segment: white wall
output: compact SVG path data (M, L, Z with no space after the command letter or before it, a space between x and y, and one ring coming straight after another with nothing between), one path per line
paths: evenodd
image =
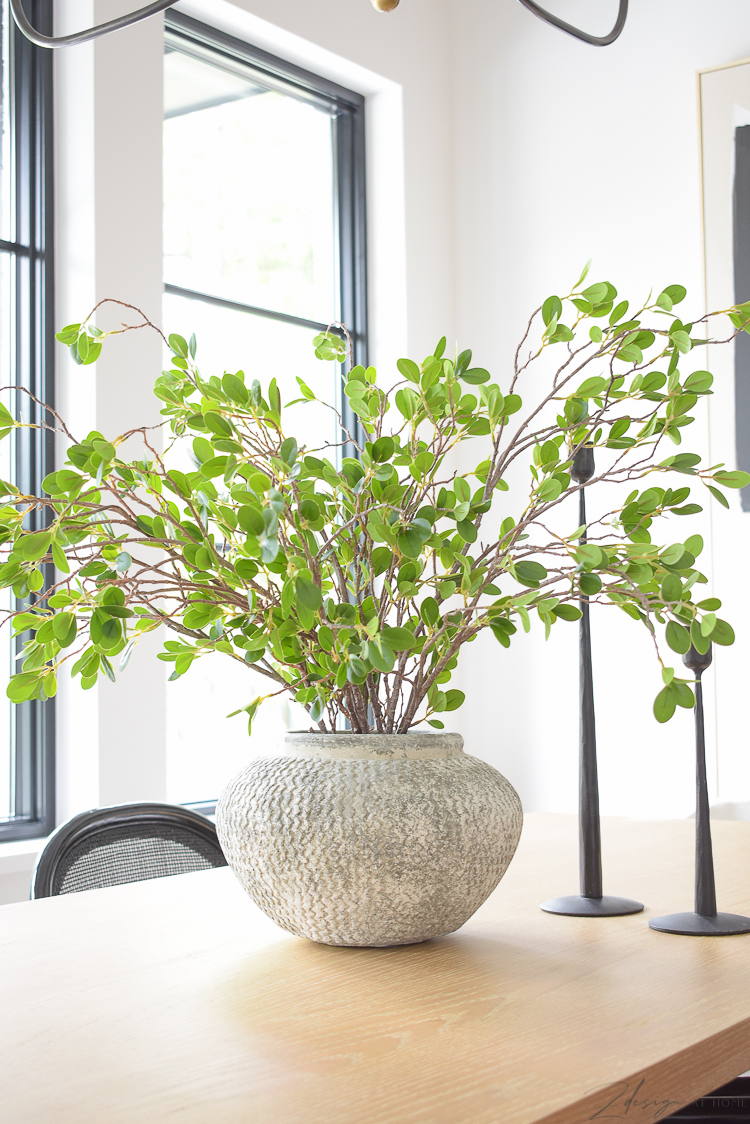
M688 287L690 308L704 311L697 70L750 55L750 16L743 0L634 0L624 36L610 48L590 48L532 19L519 5L491 0L454 0L451 8L455 57L457 324L459 335L502 380L512 349L528 314L544 297L573 283L582 264L591 256L594 279L607 278L629 297L679 280ZM574 810L576 798L576 629L560 632L546 647L538 634L505 653L483 637L464 656L463 679L469 701L458 718L465 735L516 782L528 809ZM681 711L667 727L659 727L650 715L651 700L660 687L659 670L644 634L622 614L600 611L593 624L602 803L604 812L641 815L686 815L693 804L692 715ZM741 697L725 690L724 744L736 759L735 743L747 744ZM569 0L553 9L598 31L609 17L591 0ZM732 772L731 789L713 793L723 801L748 800L750 765L744 753L744 768ZM731 664L747 667L748 638L719 654L717 677ZM683 519L668 526L676 541L707 526L707 520ZM705 444L705 422L699 417L689 443ZM713 457L732 462L735 450L713 448Z

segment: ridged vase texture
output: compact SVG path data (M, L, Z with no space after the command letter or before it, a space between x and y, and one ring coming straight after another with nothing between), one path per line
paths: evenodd
M287 735L284 756L257 758L229 783L218 804L216 820L219 839L230 867L257 905L285 931L329 945L379 947L415 943L453 932L462 926L497 887L515 852L522 828L521 801L509 781L490 765L463 752L463 739L455 734L364 735L307 733Z

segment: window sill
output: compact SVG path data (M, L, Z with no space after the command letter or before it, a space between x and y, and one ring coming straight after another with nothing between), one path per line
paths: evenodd
M17 840L0 843L0 875L14 871L32 869L38 855L46 843L48 838L43 837L24 840Z

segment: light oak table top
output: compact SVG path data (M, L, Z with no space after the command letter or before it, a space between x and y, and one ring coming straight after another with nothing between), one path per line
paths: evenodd
M646 927L649 915L692 908L692 822L603 822L605 890L646 901L646 914L613 919L575 919L544 914L538 902L577 889L577 837L574 817L529 815L517 857L493 897L459 933L418 946L379 950L324 947L282 933L249 901L228 868L0 908L0 1119L6 1124L457 1124L572 1124L592 1120L653 1121L750 1068L750 937L694 938L657 934ZM750 914L750 823L714 824L719 909Z

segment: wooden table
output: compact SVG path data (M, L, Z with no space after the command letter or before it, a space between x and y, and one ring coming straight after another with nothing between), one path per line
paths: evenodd
M692 938L658 934L647 929L648 916L692 907L692 823L612 820L603 823L605 889L646 901L647 914L613 919L574 919L543 914L538 902L576 888L577 839L573 817L529 815L517 857L494 896L459 933L424 945L381 950L331 948L294 938L279 930L257 910L226 869L0 908L0 1119L8 1124L502 1124L571 1124L592 1120L655 1121L750 1068L750 937ZM750 823L714 824L719 908L750 914Z

